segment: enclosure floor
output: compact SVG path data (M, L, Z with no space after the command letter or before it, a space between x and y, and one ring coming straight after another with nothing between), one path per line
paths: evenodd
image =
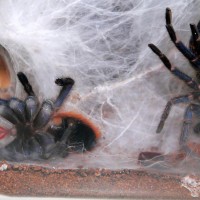
M192 198L190 192L185 188L181 186L181 177L167 174L149 173L143 171L125 170L119 170L115 171L102 169L89 169L63 170L51 169L35 166L15 165L7 164L7 169L0 171L0 192L2 195L19 196L35 196L58 197L104 197L111 198L109 197L139 198L186 199Z

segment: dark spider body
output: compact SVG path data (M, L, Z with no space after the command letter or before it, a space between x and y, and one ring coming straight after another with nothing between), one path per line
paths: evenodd
M62 87L60 93L55 101L45 100L40 107L39 102L26 76L21 72L18 73L18 78L24 87L24 89L29 96L23 101L17 98L12 98L8 100L0 99L0 115L2 119L13 125L16 137L11 143L0 149L0 159L15 161L46 159L58 157L67 157L70 147L73 147L73 150L78 151L90 150L96 142L96 138L92 128L91 128L75 117L64 117L60 124L55 125L52 121L54 115L61 106L71 90L74 83L73 79L69 78L60 78L55 81L56 84ZM0 131L9 132L5 128L1 127Z
M181 149L185 151L183 152L195 154L192 149L188 145L189 136L190 126L191 128L193 113L200 118L200 106L199 102L200 96L200 87L199 83L171 64L167 57L153 44L149 44L149 46L154 53L158 56L168 70L178 78L186 83L191 89L195 90L189 94L184 95L173 98L168 102L163 113L159 124L156 132L159 133L162 131L165 122L168 116L173 105L181 103L185 103L189 104L186 109L184 116L183 128L180 137L180 142L179 142ZM172 41L175 45L178 50L188 59L191 65L196 72L198 82L200 80L200 39L199 35L200 29L200 21L197 26L193 24L190 24L192 35L189 44L189 48L184 45L181 41L177 39L176 33L173 27L172 22L172 15L171 11L168 7L166 10L166 28ZM200 122L194 128L195 133L200 133ZM192 103L193 99L198 103Z

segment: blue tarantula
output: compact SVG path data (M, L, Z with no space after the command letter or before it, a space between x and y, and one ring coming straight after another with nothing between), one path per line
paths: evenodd
M198 116L200 116L200 105L192 102L192 100L199 100L200 96L200 86L197 82L174 66L172 66L170 62L166 56L153 44L149 44L149 46L155 54L159 56L160 59L166 67L169 70L177 77L185 82L188 86L195 91L188 94L184 95L173 98L168 102L163 113L159 124L156 132L159 133L162 131L165 121L167 118L171 109L172 105L180 103L189 103L185 111L182 132L180 136L180 144L181 148L188 153L192 151L187 144L189 137L189 130L191 126L192 122L192 117L193 113ZM187 58L196 72L197 79L199 80L200 70L200 39L199 35L200 27L200 21L197 26L194 24L190 24L192 35L190 39L189 48L188 48L179 40L177 38L176 34L172 25L172 12L168 7L166 10L166 28L172 41L180 52ZM194 128L195 133L200 133L200 122Z
M168 70L178 78L186 83L189 87L195 90L189 94L184 95L173 98L169 100L165 108L158 126L156 132L159 133L162 131L165 122L168 116L173 105L181 103L187 103L189 104L186 109L184 116L184 120L179 142L181 150L187 154L198 155L188 146L189 134L192 123L192 118L193 114L200 117L200 103L194 103L191 101L195 100L198 102L200 99L200 86L198 82L197 82L180 70L172 65L167 57L153 44L149 44L149 46L154 53L158 56ZM190 24L191 31L192 35L189 44L189 48L184 45L182 41L178 40L174 29L172 23L172 13L170 9L166 7L166 16L165 14L166 22L166 28L171 39L171 40L175 45L178 50L188 59L196 73L197 80L200 81L200 38L199 34L200 30L200 21L197 26L194 24ZM161 161L165 159L162 154L155 152L142 152L139 156L139 161L154 160L159 160ZM200 133L200 122L194 126L194 132Z
M92 129L80 120L73 117L63 117L61 123L56 125L53 122L49 123L52 119L54 114L61 106L71 90L74 84L74 80L70 78L62 78L56 79L55 83L62 88L56 100L55 101L47 100L44 101L41 106L25 74L20 71L17 75L19 80L23 86L25 91L29 96L23 101L17 98L13 98L6 100L0 99L0 118L13 125L16 136L14 140L4 147L0 149L0 159L3 159L12 161L31 160L46 159L58 157L67 157L71 145L74 146L73 150L80 150L79 144L81 143L84 147L82 150L90 150L96 142L96 138ZM0 126L0 132L7 133L7 130Z

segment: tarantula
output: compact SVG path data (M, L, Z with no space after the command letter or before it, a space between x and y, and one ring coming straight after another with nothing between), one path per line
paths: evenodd
M25 74L20 71L17 75L19 80L23 86L25 91L29 96L23 101L17 98L13 98L6 100L0 98L0 121L5 123L1 123L0 128L1 137L3 137L11 132L15 134L15 139L7 145L0 149L0 159L15 161L46 159L57 157L67 157L70 148L76 151L89 150L93 147L96 142L96 137L93 129L85 124L81 120L74 117L62 117L61 123L57 124L52 122L55 113L61 106L71 90L74 84L74 80L70 78L62 78L56 79L55 83L63 88L55 101L45 100L40 107L39 101L32 88ZM83 145L80 148L80 143Z
M187 145L189 138L189 132L192 122L192 115L194 114L200 118L200 104L191 102L194 100L200 100L200 86L197 82L180 70L172 65L167 57L153 44L148 45L151 49L160 59L168 70L178 78L185 82L188 86L194 90L194 91L189 94L184 95L175 97L168 101L165 108L158 126L156 132L159 133L162 131L165 122L168 116L173 105L181 103L189 103L185 111L184 120L179 142L181 149L186 153L195 154L191 148ZM189 61L191 65L196 72L197 80L200 80L200 39L199 35L200 27L200 21L197 26L194 24L190 24L192 35L189 44L189 48L184 45L181 41L177 39L176 33L173 27L172 22L172 13L170 9L166 7L166 16L165 14L166 22L166 28L170 37L172 42L174 43L176 47ZM160 156L163 160L163 157L157 153L142 152L139 156L139 160L149 160ZM200 133L200 121L194 128L195 133Z

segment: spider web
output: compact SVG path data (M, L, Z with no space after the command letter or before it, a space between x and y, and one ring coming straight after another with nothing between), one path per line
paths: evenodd
M76 83L70 97L63 108L67 111L80 112L93 121L101 130L102 136L94 150L85 154L70 154L66 160L50 164L63 168L92 167L118 169L125 168L138 169L138 154L143 151L157 151L166 155L176 152L179 148L179 139L185 106L175 106L172 111L161 134L156 134L156 128L165 105L170 98L182 94L186 94L190 91L183 83L172 76L162 65L160 61L151 51L148 47L148 43L154 43L169 57L172 63L194 77L194 73L187 61L174 47L165 29L165 7L171 7L173 14L173 22L175 29L183 42L188 43L191 34L190 32L189 23L198 23L200 2L188 0L162 0L142 0L87 0L43 1L35 0L30 3L18 0L12 1L0 1L0 14L1 18L0 31L0 42L9 52L14 63L15 71L23 71L29 76L34 88L40 99L47 98L55 98L59 90L53 83L56 78L65 74L73 78ZM16 95L20 97L24 96L21 86L17 84ZM166 169L171 169L166 161L160 164L166 166ZM186 166L180 163L180 169Z

